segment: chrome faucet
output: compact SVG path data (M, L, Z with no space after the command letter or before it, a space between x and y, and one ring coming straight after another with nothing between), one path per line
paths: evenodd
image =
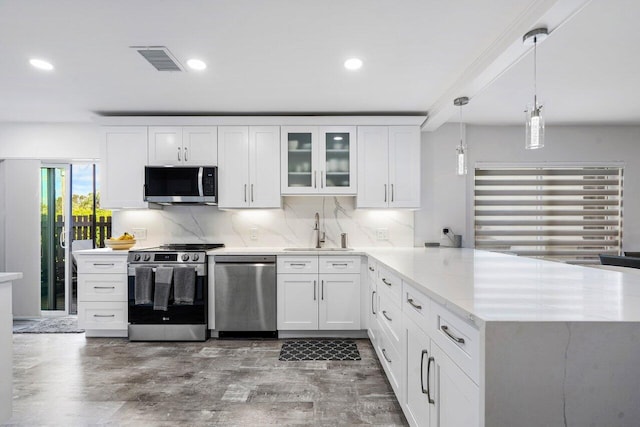
M315 248L321 248L323 243L325 243L325 232L321 232L320 230L319 221L319 214L317 211L315 214L315 225L313 230L315 231L316 237L316 244Z

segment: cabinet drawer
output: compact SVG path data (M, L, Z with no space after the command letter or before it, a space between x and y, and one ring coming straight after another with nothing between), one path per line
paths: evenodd
M368 274L369 282L373 284L375 290L375 288L376 283L378 276L378 267L376 263L373 259L369 258L368 261L368 265L367 272Z
M403 303L402 310L403 314L413 320L420 329L429 334L431 333L430 326L431 317L429 316L431 300L425 295L406 282L403 282Z
M94 329L113 330L126 330L128 321L128 309L127 302L79 302L78 307L78 324L80 328L92 330Z
M78 277L78 300L87 302L94 301L98 302L103 301L110 301L127 302L127 274L80 274Z
M122 255L112 255L90 256L76 256L77 262L77 270L79 274L88 273L90 274L95 273L119 273L126 274L127 260L126 253Z
M303 274L307 273L316 274L318 273L318 256L277 256L277 274Z
M360 262L361 260L359 256L351 256L347 257L337 256L321 256L319 259L319 271L321 274L326 273L349 273L360 274Z
M398 353L402 347L402 321L401 319L402 315L400 307L390 300L386 294L381 294L379 301L379 307L377 315L380 323L385 331L389 339L390 345L393 345Z
M387 268L379 266L378 271L379 269L378 283L377 290L383 295L387 294L396 305L401 306L402 286L402 282L400 278L395 274L388 270Z
M460 368L477 384L479 381L479 331L471 325L439 304L434 302L431 306L432 325L437 329L430 334L437 343Z
M379 331L378 342L378 354L380 362L384 369L388 379L394 391L399 402L403 401L402 397L403 387L402 377L403 365L400 354L390 342L390 339L383 328Z

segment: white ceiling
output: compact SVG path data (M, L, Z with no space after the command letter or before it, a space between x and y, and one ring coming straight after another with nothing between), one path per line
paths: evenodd
M448 101L449 94L465 87L464 76L502 39L530 21L553 5L573 0L409 0L400 2L387 0L200 0L0 0L0 121L89 121L97 112L153 114L404 113L423 114ZM555 31L539 48L539 88L546 105L548 122L640 122L639 100L632 96L640 90L638 47L640 32L634 29L633 17L640 16L640 2L629 0L593 0L584 10ZM488 88L470 93L472 100L465 110L465 121L480 123L519 123L531 93L531 61L528 57L508 70ZM190 56L204 59L209 65L205 72L160 73L144 61L131 45L166 45L183 65ZM52 61L57 69L49 74L33 69L27 62L33 56ZM345 70L341 64L352 55L364 59L364 68L356 73Z

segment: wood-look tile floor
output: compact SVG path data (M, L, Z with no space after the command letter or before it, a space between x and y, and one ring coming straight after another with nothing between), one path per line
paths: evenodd
M4 425L35 426L183 426L237 425L242 426L275 425L406 425L406 420L368 340L356 340L362 361L333 361L287 362L277 360L282 341L212 340L202 343L134 343L125 339L85 338L84 334L14 334L14 386L13 417Z

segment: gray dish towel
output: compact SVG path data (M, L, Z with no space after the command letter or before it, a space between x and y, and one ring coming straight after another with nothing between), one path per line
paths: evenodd
M134 292L136 305L147 304L151 304L152 302L153 285L152 278L152 267L136 267L135 271Z
M193 305L195 295L196 273L195 269L192 267L186 267L184 268L179 268L174 271L174 299L176 304L189 305Z
M174 271L173 267L157 267L155 277L155 286L153 306L153 310L168 311L168 304L171 288L172 279Z

